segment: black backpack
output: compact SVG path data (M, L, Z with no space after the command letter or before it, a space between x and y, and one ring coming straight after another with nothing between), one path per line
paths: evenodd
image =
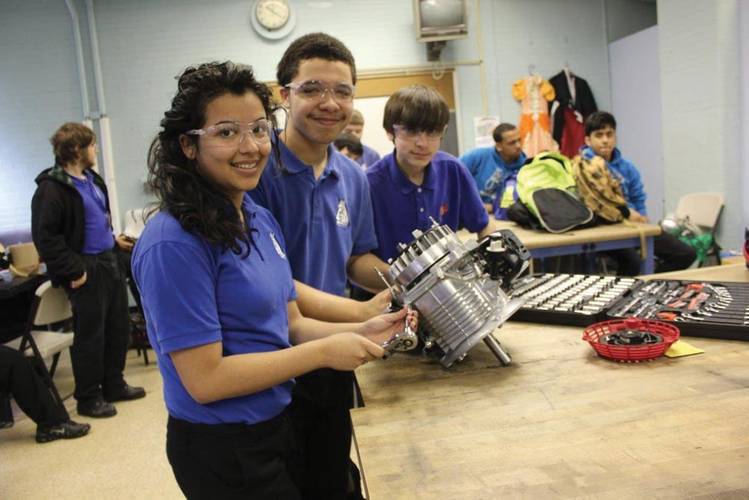
M521 225L534 229L544 229L553 233L561 233L577 227L589 225L593 220L593 212L578 198L576 185L569 159L557 152L544 152L528 160L518 173L517 180L518 200L508 210L508 218Z

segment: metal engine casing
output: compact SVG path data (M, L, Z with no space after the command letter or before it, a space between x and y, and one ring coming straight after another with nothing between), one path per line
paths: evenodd
M438 346L442 353L440 361L446 368L463 358L471 348L483 340L503 364L509 364L510 358L503 350L491 333L508 319L522 304L522 300L509 300L502 288L526 268L530 255L510 231L503 231L490 235L479 241L462 242L449 227L435 223L427 232L413 231L414 240L408 245L400 244L401 253L390 262L389 273L396 301L405 306L413 307L419 312L421 325L419 336L427 348Z

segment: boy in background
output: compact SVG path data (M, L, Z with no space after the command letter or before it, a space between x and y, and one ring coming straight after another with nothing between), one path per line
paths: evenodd
M619 180L629 211L628 220L641 223L649 223L645 201L647 197L638 168L623 156L617 147L616 128L616 121L613 115L603 110L592 114L585 120L585 147L581 150L582 157L590 159L597 155L604 159L613 177ZM697 257L694 249L668 233L662 233L654 239L654 251L656 259L655 273L687 269ZM619 275L633 276L640 273L640 255L638 251L630 248L605 252L617 262Z
M414 229L427 230L432 226L431 218L455 231L464 228L483 237L496 229L485 209L474 181L467 170L454 156L438 150L449 120L449 109L443 97L434 89L420 85L413 85L398 90L387 100L382 124L396 149L367 170L374 215L374 223L379 245L373 253L385 261L398 255L397 243L402 242L408 244L413 238L411 233Z
M32 237L41 258L47 265L47 273L55 286L63 286L70 300L73 313L74 342L70 350L75 386L74 396L77 401L77 414L94 418L114 417L118 412L112 403L143 398L146 394L144 388L129 386L124 378L130 328L124 269L120 267L119 251L131 251L133 245L121 235L115 237L112 232L111 217L107 188L102 178L93 170L97 157L96 135L83 124L70 122L62 125L51 138L56 164L42 171L36 179L37 187L32 199Z
M362 113L355 109L353 109L350 121L344 130L344 132L355 136L361 141L364 125L364 119ZM362 143L363 154L356 162L365 170L370 166L380 160L380 155L373 149L367 146Z
M363 146L358 137L344 132L334 140L335 148L345 156L358 163L363 154Z
M509 123L501 123L493 130L493 138L496 144L492 147L476 148L467 152L460 157L460 161L468 168L476 183L485 206L488 213L493 213L498 220L507 220L507 209L516 201L515 187L518 172L527 159L522 149L520 134L516 126Z

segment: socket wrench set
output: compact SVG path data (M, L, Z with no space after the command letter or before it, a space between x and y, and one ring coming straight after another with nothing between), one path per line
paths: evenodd
M735 340L749 340L749 284L743 283L666 280L643 281L638 279L608 276L566 274L537 274L517 280L510 291L510 297L525 300L525 304L513 316L512 320L552 324L588 326L599 321L633 318L671 322L678 327L682 335Z
M610 319L633 317L673 322L679 328L682 335L735 340L749 340L749 284L742 283L666 280L652 280L640 284L632 289L632 293L620 300L609 308L607 314Z
M557 324L586 326L608 318L606 313L611 306L630 294L633 288L643 282L632 278L575 274L548 274L532 275L516 281L510 292L512 298L522 299L526 302L513 316L513 321L524 321Z

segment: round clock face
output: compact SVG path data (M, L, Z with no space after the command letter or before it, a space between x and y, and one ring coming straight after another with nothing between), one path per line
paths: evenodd
M255 14L260 25L266 29L271 30L277 30L283 27L289 21L291 10L287 0L259 0L256 5L255 10Z
M279 39L284 37L290 33L293 29L295 24L295 16L294 12L289 4L288 0L256 0L251 18L251 22L253 27L258 34L269 39Z

